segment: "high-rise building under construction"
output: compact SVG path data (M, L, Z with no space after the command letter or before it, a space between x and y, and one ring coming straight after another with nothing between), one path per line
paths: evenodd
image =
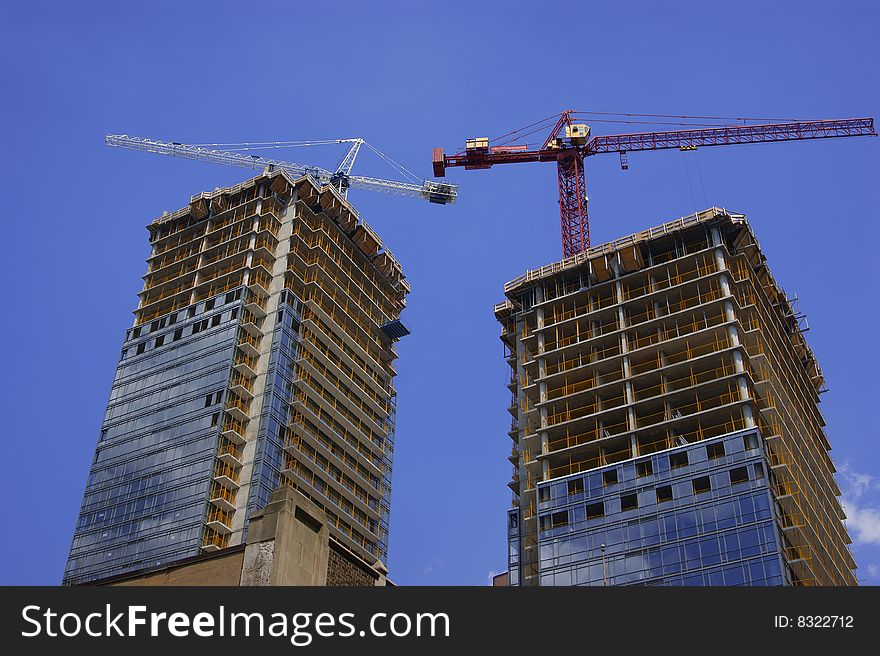
M562 261L525 274L505 285L506 300L495 307L510 368L513 508L507 513L510 585L856 585L855 570L819 403L825 380L803 334L803 318L773 278L749 224L743 216L714 208L590 249Z
M394 342L408 332L399 319L409 287L398 262L343 196L333 186L318 186L309 176L294 180L286 172L268 171L239 185L193 196L189 205L148 225L152 250L133 326L126 333L63 579L69 584L89 582L171 563L245 542L249 515L268 504L270 493L280 485L293 486L325 514L333 543L369 563L386 560L395 415Z

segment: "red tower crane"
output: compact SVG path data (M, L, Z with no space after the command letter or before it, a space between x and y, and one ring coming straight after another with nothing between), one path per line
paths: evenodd
M434 177L443 177L447 167L463 166L467 169L486 169L498 164L529 162L557 162L563 257L569 257L590 247L590 237L584 169L584 158L595 155L618 152L623 170L628 169L627 152L667 149L694 150L699 146L711 146L855 136L877 136L872 118L796 121L750 125L736 125L700 124L709 127L652 132L591 136L589 125L574 122L577 116L587 114L606 114L602 112L579 112L568 110L503 136L500 145L491 145L486 137L467 140L465 150L446 156L441 147L433 150ZM539 147L530 149L528 145L514 145L503 139L520 133L520 137L513 136L513 141L542 129L527 129L557 119L549 134ZM712 119L719 117L682 117L673 118ZM627 121L622 122L658 123L663 121ZM625 116L660 117L665 115L629 115Z

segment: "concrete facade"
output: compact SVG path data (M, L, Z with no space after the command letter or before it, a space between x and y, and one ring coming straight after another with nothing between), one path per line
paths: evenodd
M194 557L165 567L131 573L92 583L98 585L133 586L322 586L383 586L388 584L386 570L378 561L372 565L356 556L330 537L325 515L313 504L291 487L285 486L273 492L268 505L251 517L247 543ZM331 568L330 561L343 564Z

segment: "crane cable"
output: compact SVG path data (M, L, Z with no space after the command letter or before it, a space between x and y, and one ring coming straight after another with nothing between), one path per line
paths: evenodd
M584 111L576 111L575 114L618 116L649 118L666 118L689 119L712 120L720 120L744 122L755 121L786 122L791 122L803 120L796 118L760 117L709 116L695 115L644 114L636 113L627 113Z
M392 158L381 151L368 142L364 141L363 143L378 156L387 163L399 173L405 177L409 178L411 182L419 184L423 183L423 179Z
M682 127L726 127L758 121L771 122L788 122L802 120L794 118L762 117L713 116L709 115L680 115L649 113L632 113L588 111L577 110L572 112L572 116L589 116L589 121L595 123L653 125L668 125ZM509 145L552 126L562 113L560 112L489 140L492 145L499 146ZM678 121L664 120L640 120L643 119L682 119ZM701 121L727 121L709 123ZM534 145L529 143L520 145Z
M271 148L305 147L311 146L336 144L353 142L355 139L332 139L328 140L300 141L247 142L213 143L196 143L187 145L199 147L223 147L227 150L234 151L238 151L261 150Z
M287 141L242 142L206 143L191 143L186 145L198 147L221 147L232 152L241 152L273 149L330 145L356 142L355 138L338 139ZM368 142L362 140L363 145L367 147L396 171L413 183L421 184L423 179L389 156L378 149Z

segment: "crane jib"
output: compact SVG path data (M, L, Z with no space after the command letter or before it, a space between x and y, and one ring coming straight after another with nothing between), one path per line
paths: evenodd
M126 135L106 135L105 142L108 146L120 147L177 157L253 169L272 167L285 171L294 177L308 175L323 185L333 184L343 191L350 187L422 199L439 204L450 204L455 202L458 192L458 185L425 180L420 184L370 177L349 175L358 148L364 143L362 139L352 140L355 144L346 155L335 173L322 168L238 152L234 152L176 142L167 142Z
M668 149L694 150L698 147L859 136L877 136L872 118L837 119L744 125L715 126L692 129L591 136L589 125L573 122L573 115L584 113L569 110L539 122L556 119L555 124L541 146L531 150L511 143L540 130L524 131L537 123L503 135L501 145L492 145L487 137L467 139L464 150L446 156L441 148L434 148L432 161L435 177L444 177L448 167L463 167L468 170L487 169L499 164L534 162L553 162L557 163L560 219L564 257L574 255L590 248L590 230L583 161L585 157L606 153L619 153L621 169L629 169L628 152ZM523 133L521 137L510 138L517 133Z

